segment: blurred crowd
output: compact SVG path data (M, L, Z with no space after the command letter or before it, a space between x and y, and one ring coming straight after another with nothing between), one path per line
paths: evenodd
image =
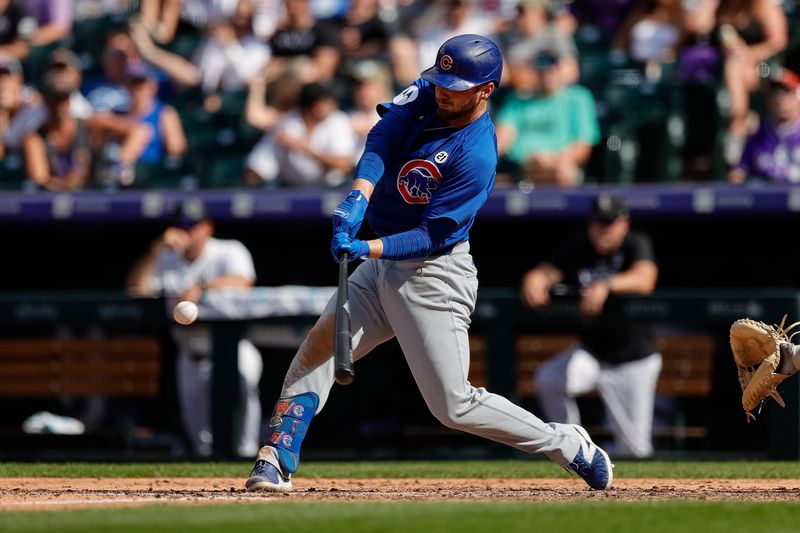
M631 183L673 181L800 182L800 30L800 9L794 0L0 0L0 185L1 189L66 191L79 189L254 187L338 187L346 182L360 155L368 131L378 119L375 109L431 65L441 42L460 33L479 33L495 38L504 53L505 67L501 87L491 103L501 157L497 184L524 186L550 184L572 187L587 183Z

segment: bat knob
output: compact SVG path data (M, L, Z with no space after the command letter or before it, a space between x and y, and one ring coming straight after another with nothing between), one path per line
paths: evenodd
M335 371L335 381L341 385L348 385L352 383L354 379L354 373L350 370L343 368L337 368Z

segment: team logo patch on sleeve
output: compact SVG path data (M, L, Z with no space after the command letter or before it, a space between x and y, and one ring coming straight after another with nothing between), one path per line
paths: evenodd
M441 181L442 177L441 173L435 164L427 160L416 159L408 162L402 167L398 175L397 182L397 187L399 192L405 201L410 204L428 204L433 193L438 187Z
M411 85L393 98L392 102L397 105L402 105L415 101L419 93L419 88L415 85Z

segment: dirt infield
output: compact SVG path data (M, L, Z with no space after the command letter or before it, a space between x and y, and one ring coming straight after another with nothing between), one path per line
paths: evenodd
M666 499L701 500L797 501L800 491L800 480L773 480L621 479L616 481L614 490L602 492L590 490L578 479L295 479L295 492L289 494L249 493L244 490L242 479L162 478L134 479L102 478L1 478L0 483L0 510L32 510L102 506L136 505L154 502L196 504L247 502L346 500L379 501L468 501L472 500L541 501L611 500L618 501L662 500Z

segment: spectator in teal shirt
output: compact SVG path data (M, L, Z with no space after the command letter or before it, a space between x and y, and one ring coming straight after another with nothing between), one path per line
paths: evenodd
M510 65L515 70L513 91L504 100L496 119L499 152L523 180L537 184L551 184L563 186L575 186L581 184L583 177L582 166L586 164L591 154L592 146L599 141L600 135L594 99L589 90L580 85L566 85L558 56L548 50L539 54L531 64Z

